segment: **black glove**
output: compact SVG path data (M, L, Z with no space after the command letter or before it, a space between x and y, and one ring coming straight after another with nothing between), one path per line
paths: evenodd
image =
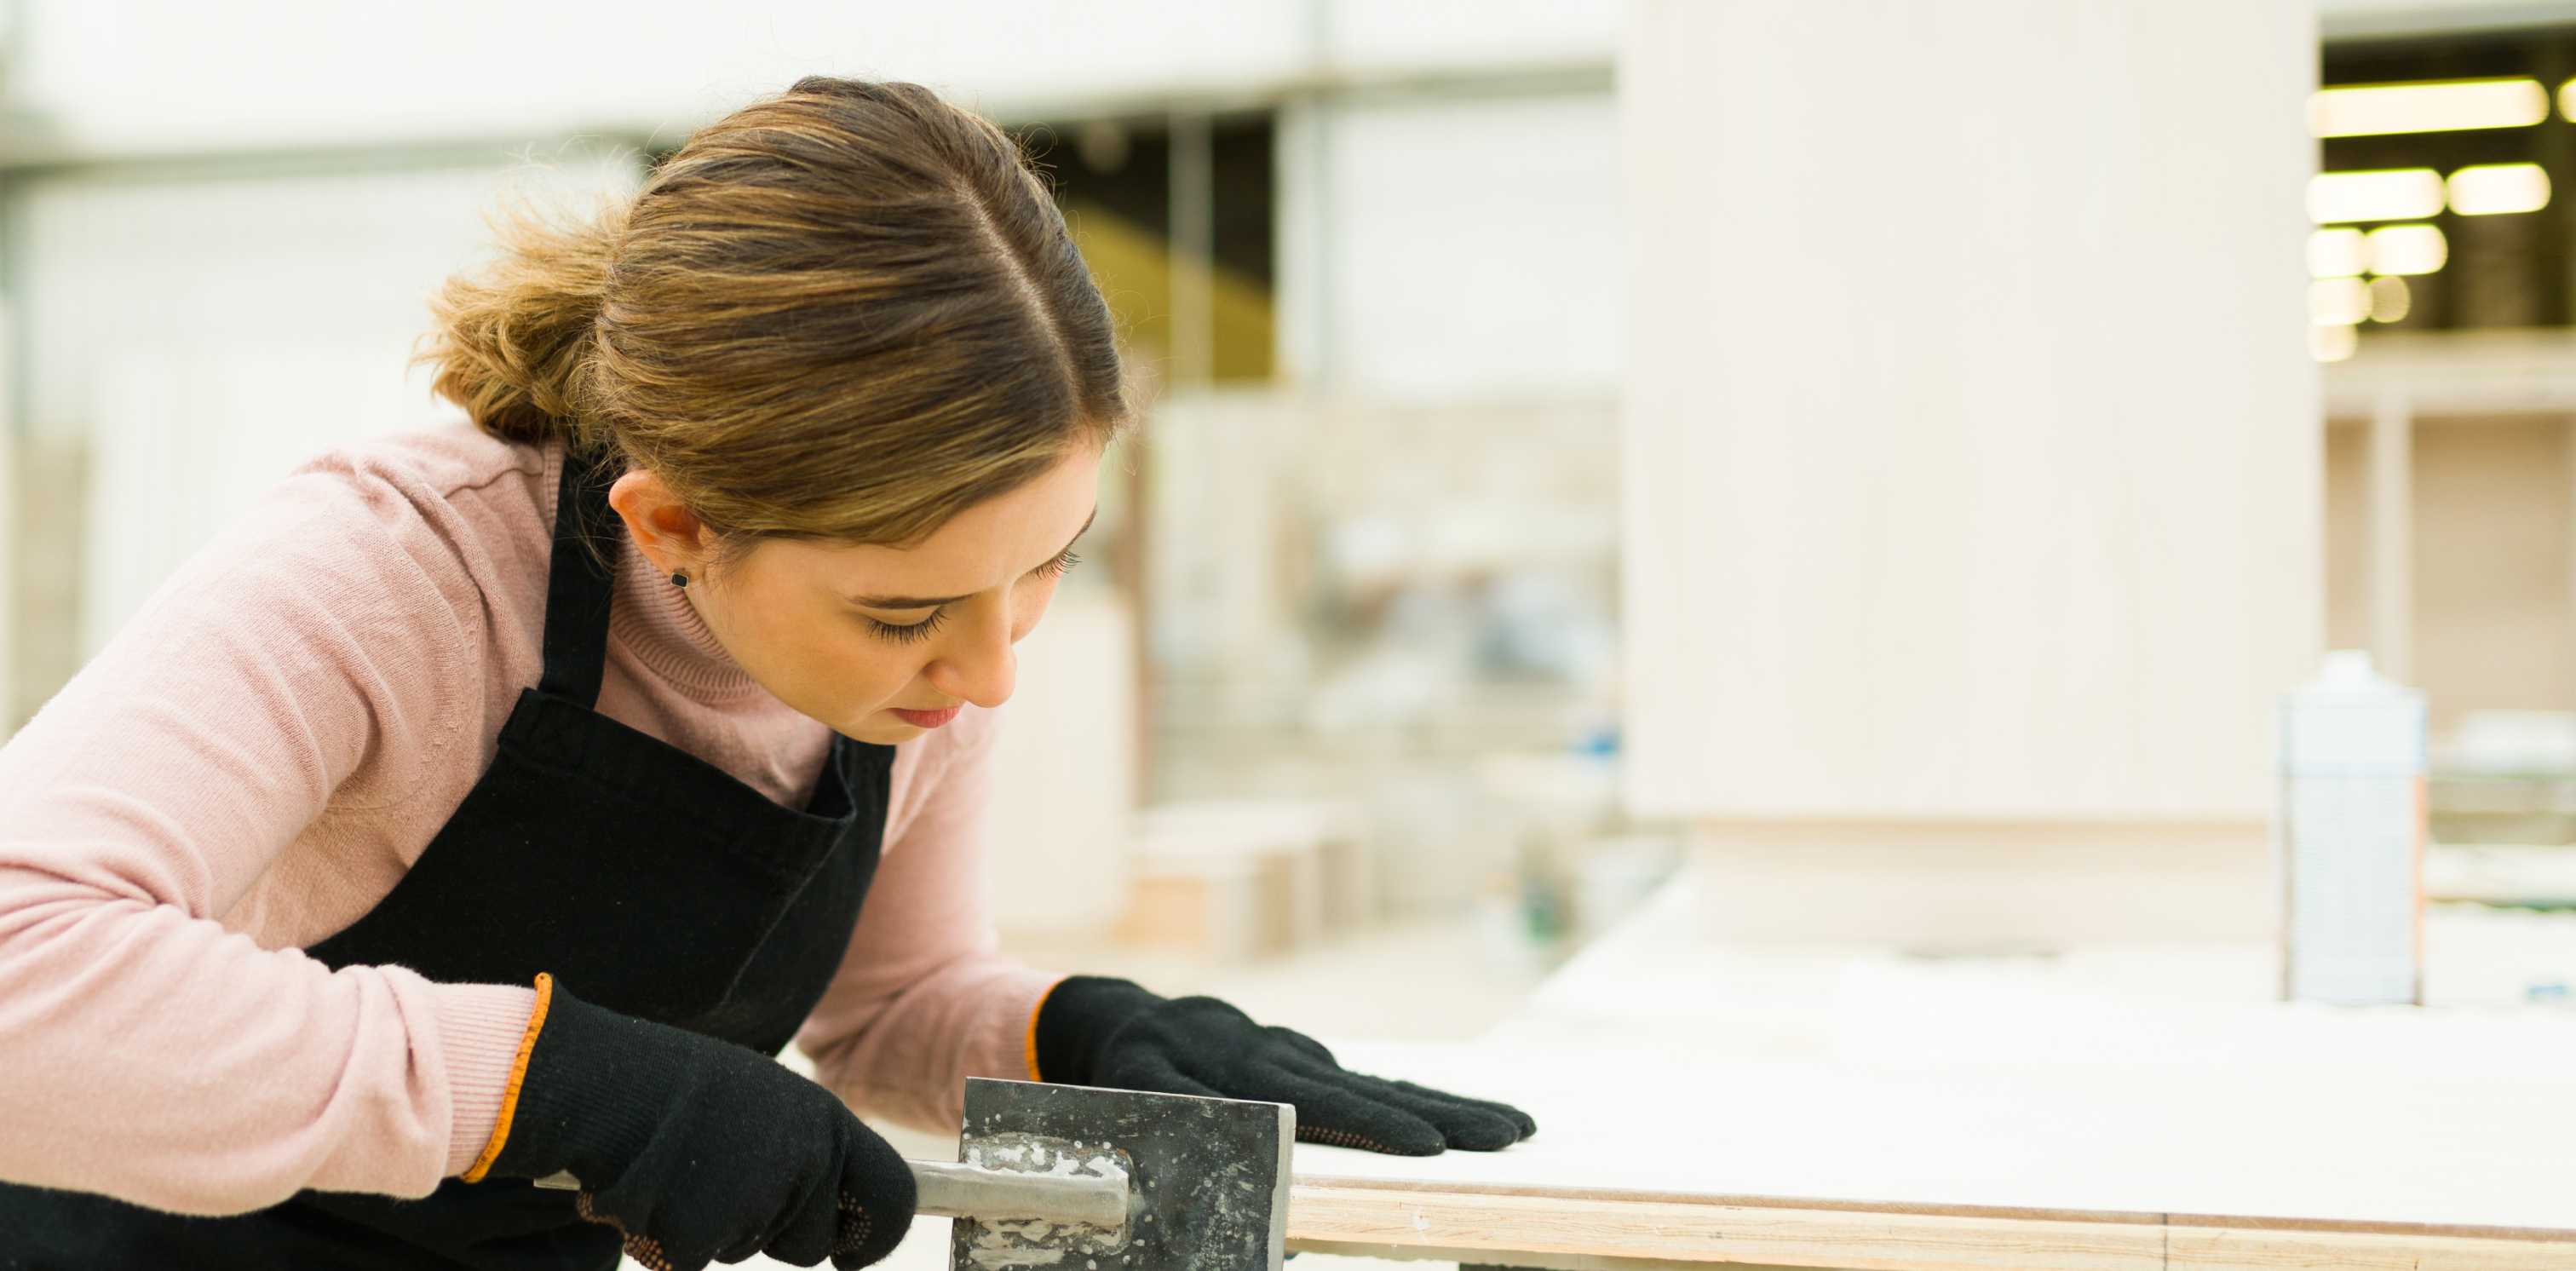
M1033 1038L1040 1081L1285 1103L1296 1107L1298 1140L1400 1155L1434 1155L1449 1147L1496 1151L1536 1132L1535 1122L1525 1113L1504 1104L1458 1097L1408 1082L1386 1080L1343 1070L1326 1047L1302 1034L1279 1026L1264 1027L1224 1001L1204 996L1164 999L1127 980L1075 975L1052 989L1039 1011Z
M617 1227L630 1257L655 1271L700 1271L711 1259L730 1263L759 1253L807 1267L827 1258L844 1271L880 1261L898 1245L915 1215L916 1186L909 1168L893 1147L863 1124L836 1095L751 1049L585 1003L539 976L544 1011L505 1138L487 1176L528 1180L567 1170L580 1181L576 1205L583 1218Z

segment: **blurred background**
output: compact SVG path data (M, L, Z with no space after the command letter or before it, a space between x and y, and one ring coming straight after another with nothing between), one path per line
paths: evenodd
M7 442L0 566L0 729L22 724L202 538L304 456L347 439L450 419L406 359L436 283L490 255L484 213L508 200L573 206L630 189L694 127L811 72L924 81L1022 137L1057 191L1156 399L1142 434L1111 467L1100 528L1025 660L994 836L999 917L1027 953L1183 981L1357 938L1391 939L1465 975L1456 1015L1388 1007L1388 1027L1451 1032L1474 1024L1563 948L1575 887L1631 894L1670 857L1669 825L1631 825L1617 811L1618 374L1623 296L1614 4L997 4L959 8L780 3L711 30L697 5L465 5L407 15L327 3L236 6L0 1L0 378Z
M774 0L712 25L702 5L449 3L432 7L0 0L0 730L24 722L219 520L319 448L449 418L406 359L432 287L489 252L482 215L505 198L581 202L629 190L695 126L810 72L926 82L1022 136L1050 179L1154 390L1149 421L1113 464L1095 546L1024 653L993 832L994 902L1010 945L1035 960L1221 992L1326 1034L1471 1037L1689 864L1697 923L1728 941L1883 941L1928 953L2057 948L2074 938L2268 940L2275 703L2330 648L2358 649L2430 701L2433 899L2541 911L2576 901L2576 3L2385 0L1896 6L1512 0L846 4ZM2517 999L2574 968L2517 965L2482 992Z

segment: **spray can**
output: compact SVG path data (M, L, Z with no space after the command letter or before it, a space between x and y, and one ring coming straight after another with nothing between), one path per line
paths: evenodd
M2284 696L2281 715L2280 758L2282 789L2278 861L2284 904L2281 993L2284 999L2354 1005L2422 1003L2422 860L2426 821L2426 714L2423 694L2377 675L2365 650L2328 653L2318 676Z

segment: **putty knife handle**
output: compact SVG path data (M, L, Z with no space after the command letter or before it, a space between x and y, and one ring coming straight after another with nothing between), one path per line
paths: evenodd
M918 1196L917 1213L993 1221L1035 1220L1083 1224L1115 1230L1126 1225L1129 1200L1126 1183L1120 1178L1016 1173L950 1163L907 1161L916 1181ZM581 1184L567 1171L535 1179L535 1187L575 1191Z
M921 1214L975 1219L989 1222L1034 1220L1081 1224L1114 1230L1126 1225L1129 1207L1128 1183L1124 1178L1000 1171L953 1163L907 1161L918 1185L918 1210Z

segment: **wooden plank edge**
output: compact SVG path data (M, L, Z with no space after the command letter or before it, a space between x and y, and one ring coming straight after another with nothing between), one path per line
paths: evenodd
M2322 1266L2377 1271L2565 1271L2576 1266L2576 1232L2497 1236L2172 1220L2160 1215L2124 1214L2101 1220L2032 1215L2027 1211L1931 1213L1903 1209L1572 1197L1497 1189L1479 1192L1403 1187L1344 1187L1299 1180L1291 1196L1288 1238L1291 1249L1579 1271L1645 1271L1726 1263L1880 1271L2265 1271Z
M2053 1271L2154 1271L2164 1263L2163 1227L2137 1222L2101 1223L1690 1203L1316 1186L1300 1180L1290 1199L1288 1239L1292 1247L1368 1246L1380 1256L1445 1257L1450 1260L1584 1271L1571 1257L1693 1264L1728 1262L1883 1271L1951 1271L1974 1268L2049 1268Z
M1374 1191L1594 1200L1610 1202L1720 1205L1740 1208L1912 1214L1985 1218L2030 1219L2165 1226L2443 1236L2576 1245L2576 1199L2570 1199L2570 1225L2563 1227L2527 1227L2489 1224L2456 1224L2043 1207L1988 1206L1923 1202L1829 1199L1751 1194L1718 1194L1599 1188L1535 1187L1523 1184L1421 1181L1300 1174L1292 1182L1297 1189L1311 1186L1342 1191Z
M1922 1202L1826 1199L1745 1193L1733 1194L1456 1181L1431 1181L1299 1174L1292 1180L1295 1188L1316 1187L1344 1191L1370 1191L1594 1200L1607 1202L1718 1205L1743 1208L1925 1214L1947 1216L2026 1218L2155 1225L2165 1222L2166 1215L2152 1212L1937 1204Z
M2576 1237L2553 1241L2485 1236L2436 1235L2401 1232L2176 1225L2169 1226L2168 1271L2289 1271L2293 1268L2329 1267L2341 1271L2567 1271L2576 1267Z

